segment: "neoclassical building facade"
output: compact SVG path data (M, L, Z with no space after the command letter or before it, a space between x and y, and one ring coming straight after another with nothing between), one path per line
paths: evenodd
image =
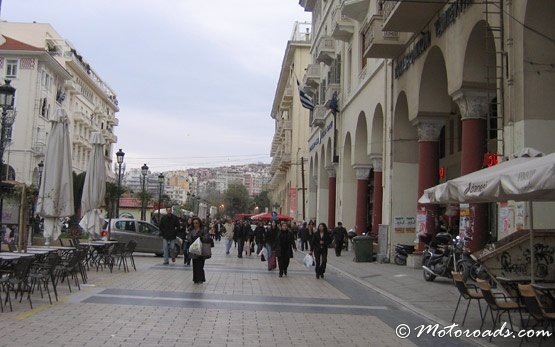
M270 153L272 159L270 171L271 178L269 186L271 200L277 212L289 215L298 221L307 219L306 208L307 203L308 173L307 163L308 159L307 139L309 131L309 111L301 106L297 82L301 82L311 58L309 53L310 49L311 27L310 23L303 23L297 22L294 27L292 36L287 45L282 64L272 108L271 116L275 123L275 130Z
M8 178L28 184L38 184L38 165L44 158L47 139L51 127L49 119L57 108L63 108L69 116L72 147L72 159L73 171L80 173L86 170L92 151L90 137L93 132L101 132L106 142L104 148L108 179L116 179L111 169L113 148L118 139L113 132L119 121L115 116L119 109L116 94L86 61L69 41L58 34L50 24L42 23L16 23L1 21L0 26L0 78L11 80L11 84L16 88L16 106L17 113L12 130L11 142L4 153L4 161L11 173Z
M304 78L317 104L311 116L309 143L309 217L333 225L338 221L357 232L386 233L389 249L397 243L413 243L418 232L432 234L438 230L438 219L443 216L451 228L459 229L460 215L469 216L464 235L471 237L470 249L479 249L489 240L499 238L514 230L519 223L526 223L526 209L517 203L509 203L509 230L502 230L499 204L476 204L456 206L419 205L417 201L424 189L504 160L525 147L531 147L546 153L555 152L555 100L551 95L555 89L555 77L551 63L555 60L555 27L548 22L555 13L555 2L547 0L527 1L408 1L362 0L299 0L300 5L312 14L312 62L308 65ZM543 204L534 212L538 227L554 227L554 218L547 212L550 204ZM337 97L337 108L331 107L334 93Z

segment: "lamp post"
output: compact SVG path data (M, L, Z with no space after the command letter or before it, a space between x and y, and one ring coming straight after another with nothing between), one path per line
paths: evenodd
M121 194L121 169L123 162L125 153L120 148L119 150L116 154L118 167L118 185L117 194L116 211L115 216L116 214L116 218L119 218L119 202Z
M158 226L160 222L160 214L162 195L162 188L164 181L164 175L161 173L158 177L159 188L159 192L158 211Z
M37 193L37 197L41 186L42 175L44 167L44 162L41 160L38 165L38 174ZM36 233L35 227L39 227L40 223L35 217L36 205L36 199L33 205L33 213L32 217L34 222L33 227L33 232Z
M141 220L145 221L146 217L146 196L145 187L146 177L148 173L149 168L146 163L141 167L141 173L143 178L142 183L142 190L141 211Z
M6 145L7 135L7 130L12 126L15 119L14 102L16 89L10 85L11 81L6 79L4 85L0 86L0 107L2 108L2 112L0 136L0 189L4 190L3 181L6 178L3 173L8 171L4 169L3 156ZM3 203L3 198L0 198L0 228L2 225ZM4 235L0 235L0 246L1 244L1 238Z

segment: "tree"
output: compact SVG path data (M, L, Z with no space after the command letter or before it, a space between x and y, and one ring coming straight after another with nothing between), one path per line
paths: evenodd
M264 212L265 208L271 209L271 202L269 196L268 197L269 193L268 191L262 191L259 195L255 196L253 200L253 207L259 207L259 211L260 213Z
M117 184L115 184L111 182L106 182L105 204L107 207L107 218L114 218L114 213L115 208L114 208L116 200L119 195Z
M231 215L239 213L244 213L248 211L251 204L251 200L248 194L248 192L245 186L241 184L230 184L224 194L224 201L226 212Z

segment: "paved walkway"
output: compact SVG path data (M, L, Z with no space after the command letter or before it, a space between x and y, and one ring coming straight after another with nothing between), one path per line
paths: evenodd
M266 265L255 256L239 258L235 255L225 255L223 242L213 247L213 256L206 264L207 282L201 285L193 284L191 268L183 266L183 257L168 265L162 265L162 259L149 255L136 256L137 270L125 274L122 270L89 272L89 283L71 294L66 286L60 285L60 302L51 305L37 294L33 296L34 309L30 310L28 302L14 303L14 311L0 314L1 346L100 346L181 346L189 344L197 346L366 346L424 346L445 343L451 346L475 345L474 341L427 336L416 337L414 333L407 339L397 338L395 330L402 323L413 329L437 320L443 324L449 321L458 296L449 280L426 283L421 277L421 271L388 264L354 263L350 251L339 258L330 250L328 271L324 280L317 280L312 269L305 268L302 264L303 253L297 252L291 263L287 277L279 278L276 271L267 271ZM493 340L498 345L507 341ZM475 318L469 326L476 324Z

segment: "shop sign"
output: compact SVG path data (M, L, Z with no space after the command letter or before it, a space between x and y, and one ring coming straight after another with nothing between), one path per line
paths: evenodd
M424 209L417 211L416 221L416 225L418 233L418 234L425 235L427 234L427 211Z
M413 233L415 232L416 224L416 218L413 216L404 217L402 216L396 216L395 218L394 216L393 224L394 232L398 234L405 233Z
M309 151L311 152L318 146L329 131L333 129L333 121L331 121L321 132L320 130L319 136L311 143L309 147Z
M404 72L408 70L411 65L415 62L417 58L429 48L431 44L431 37L430 30L422 33L420 38L412 47L408 53L395 62L395 78L398 79Z
M435 28L436 37L440 37L447 29L450 26L454 23L460 14L464 12L465 9L473 3L473 0L455 0L447 9L444 13L441 14L434 24Z
M464 239L464 237L467 237L472 238L472 234L471 217L470 205L468 204L460 204L459 211L459 236Z

